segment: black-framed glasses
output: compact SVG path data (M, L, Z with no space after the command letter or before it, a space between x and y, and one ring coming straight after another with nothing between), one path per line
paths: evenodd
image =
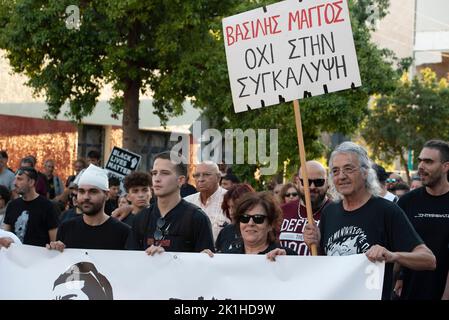
M308 179L309 186L311 186L313 183L315 186L316 187L322 187L324 184L326 180L324 179ZM299 179L302 185L304 186L304 181L303 179Z
M156 229L153 236L154 240L159 241L163 240L168 234L168 227L166 228L163 227L166 225L166 222L164 218L163 217L159 217L156 224Z
M249 223L250 219L252 219L255 224L263 224L267 217L268 216L259 214L253 215L244 214L239 217L239 221L242 223Z
M285 197L294 197L298 196L298 193L297 192L293 192L291 193L287 193L286 192Z

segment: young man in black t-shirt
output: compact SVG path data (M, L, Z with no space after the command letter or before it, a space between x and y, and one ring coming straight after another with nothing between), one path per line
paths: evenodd
M117 177L113 176L109 178L109 197L105 204L105 213L110 216L114 210L118 208L118 201L120 193L120 181Z
M11 201L7 207L4 220L4 230L13 232L24 244L39 246L45 246L45 244L56 239L56 235L58 224L58 215L52 203L47 199L37 193L35 187L38 178L38 174L36 170L30 167L22 167L16 172L15 185L15 190L21 197Z
M108 178L105 170L94 165L90 165L81 176L78 183L77 204L83 213L83 215L69 220L63 223L59 228L57 236L57 241L51 242L47 245L47 249L54 249L62 251L66 248L99 249L124 250L130 229L127 225L105 214L104 209L105 203L108 196Z
M125 177L124 182L124 186L127 193L126 198L131 203L132 209L131 213L127 217L122 220L122 222L132 226L134 219L135 215L150 205L150 200L152 196L150 187L151 185L151 177L148 173L142 172L133 172Z
M380 189L371 161L363 148L352 142L344 142L335 149L330 158L329 163L331 175L329 181L335 202L328 205L322 212L319 228L315 225L307 224L304 233L304 240L308 246L317 245L321 254L328 255L348 255L364 253L371 262L384 261L386 265L383 286L382 299L390 299L392 294L393 263L419 270L435 270L435 257L417 234L401 209L397 205L379 197Z
M213 250L214 246L210 220L202 210L196 206L183 200L180 196L180 187L184 183L187 170L185 163L176 164L170 160L170 152L165 152L156 156L151 174L154 193L157 197L157 202L153 205L137 214L134 219L131 236L128 244L128 248L134 250L145 250L148 255L152 255L166 251L187 252L200 252L205 249L209 249Z
M424 186L406 194L399 200L398 204L405 212L418 233L436 256L437 266L434 271L416 271L404 268L400 275L403 285L398 282L396 288L396 293L404 300L428 299L437 300L444 298L449 299L448 271L449 267L449 183L446 176L449 171L449 144L443 141L432 140L425 143L419 157L418 173Z

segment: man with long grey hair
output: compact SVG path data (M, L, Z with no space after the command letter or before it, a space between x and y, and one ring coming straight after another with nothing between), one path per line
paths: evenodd
M332 152L329 162L330 173L329 180L330 190L335 202L330 204L323 210L319 227L309 224L305 227L304 240L309 247L313 244L318 246L320 254L331 256L336 255L340 256L364 253L370 261L386 261L382 299L391 299L392 290L393 262L417 270L433 270L436 266L435 257L423 242L410 223L402 210L395 204L379 196L380 189L375 172L372 168L372 163L365 149L353 142L343 142Z

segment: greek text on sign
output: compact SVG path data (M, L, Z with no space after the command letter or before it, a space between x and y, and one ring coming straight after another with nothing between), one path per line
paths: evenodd
M110 155L105 168L106 169L119 176L125 176L129 174L136 169L140 161L141 156L131 152L127 150L116 147L114 147Z
M347 0L302 0L304 1L288 0L223 19L223 30L230 82L235 112L240 112L303 98L356 87L361 85L360 76L349 16Z

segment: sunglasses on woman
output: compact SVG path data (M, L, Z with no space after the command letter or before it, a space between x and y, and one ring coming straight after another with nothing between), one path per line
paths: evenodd
M285 197L297 197L298 195L298 193L297 192L293 192L291 193L287 193L286 192Z
M242 223L249 223L250 219L252 219L255 224L263 224L265 220L268 217L265 215L258 214L254 215L250 215L244 214L239 217L239 221Z

